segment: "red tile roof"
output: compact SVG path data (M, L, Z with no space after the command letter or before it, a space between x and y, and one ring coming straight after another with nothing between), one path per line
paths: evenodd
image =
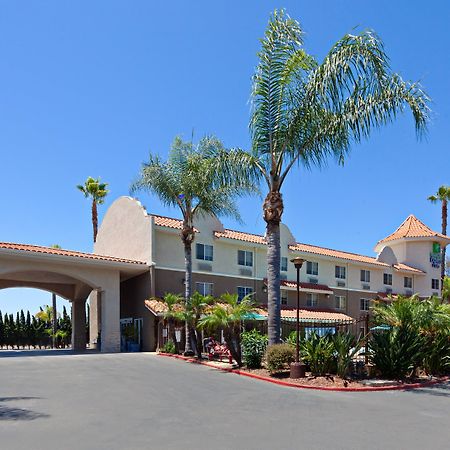
M436 232L432 230L422 222L413 215L410 215L394 232L385 238L379 241L378 244L395 240L403 238L431 237L445 239L450 241L450 237L444 235L440 233Z
M171 218L163 216L157 215L151 215L153 216L155 225L168 228L177 229L181 230L183 226L183 221L179 219ZM198 230L194 228L194 232L198 232Z
M265 237L260 235L241 232L228 229L223 230L225 231L215 231L214 233L215 237L220 238L224 238L237 240L249 242L253 243L266 245L267 243Z
M145 265L146 263L142 261L131 260L127 259L90 253L86 253L75 251L56 248L25 244L0 242L0 249L16 250L19 251L64 256L74 257L78 258L96 260L108 261L126 263L139 264Z
M327 286L328 285L312 283L300 282L300 290L310 290L327 291L331 294L334 294L333 293L332 289ZM297 286L297 281L281 280L281 286L292 288L296 288ZM264 283L267 284L267 279L264 279Z
M305 322L305 321L318 322L353 321L353 319L345 314L328 310L320 309L300 309L300 321ZM155 298L144 301L146 307L155 315L162 315L167 309L167 305L162 300ZM281 308L281 318L290 321L296 318L296 309L292 308ZM256 313L262 316L268 317L267 308L262 305L254 309Z

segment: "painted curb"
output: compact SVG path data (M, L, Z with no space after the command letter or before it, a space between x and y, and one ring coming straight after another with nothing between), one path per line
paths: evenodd
M214 369L264 381L283 386L304 389L341 392L368 392L385 391L408 390L432 386L438 384L450 381L450 376L439 380L434 380L422 383L413 383L395 386L363 387L358 388L354 387L344 388L346 387L324 387L296 384L285 381L274 379L236 369L227 368L221 367L207 361L200 361L194 358L185 356L165 353L159 353L156 355L160 356L169 357L182 360L193 363L210 367Z

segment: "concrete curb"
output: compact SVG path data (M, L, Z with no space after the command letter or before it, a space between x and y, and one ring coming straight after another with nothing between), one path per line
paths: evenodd
M427 387L442 383L450 380L450 377L445 377L439 380L433 380L422 383L413 383L394 386L362 387L337 388L333 387L321 387L306 385L301 385L258 375L247 372L237 369L227 368L221 367L208 361L200 361L194 358L180 355L164 353L159 353L156 355L180 359L189 362L214 368L215 369L259 380L264 381L283 386L305 389L341 392L366 392L385 391L408 390Z

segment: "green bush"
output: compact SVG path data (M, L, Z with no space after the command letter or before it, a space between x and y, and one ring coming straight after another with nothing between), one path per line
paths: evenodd
M241 335L241 341L243 358L245 363L248 368L260 368L263 357L266 350L268 341L268 337L258 332L258 331L254 329L247 332L243 332Z
M356 354L361 348L363 341L362 339L358 340L349 332L339 332L334 335L332 339L336 361L336 371L338 376L345 378L348 374L353 359Z
M423 367L428 375L441 375L450 373L450 334L445 332L440 332L433 336L427 336L427 343L423 350Z
M163 353L176 354L176 348L175 344L172 340L168 340L161 349L162 354Z
M295 351L293 347L289 344L276 344L268 347L266 353L266 360L267 368L270 373L275 373L283 370L287 368L289 364L293 362L295 358Z
M309 365L312 375L317 376L323 376L332 371L335 366L334 348L332 336L328 335L321 337L314 332L312 332L308 339L301 341L301 356L305 363Z
M369 343L370 355L369 355L371 363L378 369L383 377L391 379L402 379L409 375L420 365L423 358L422 348L424 344L424 340L417 330L411 327L402 326L398 328L392 328L391 330L373 334Z

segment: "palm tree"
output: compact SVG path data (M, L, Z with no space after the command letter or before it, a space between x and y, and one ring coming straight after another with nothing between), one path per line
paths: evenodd
M91 177L88 177L84 185L77 185L77 188L83 193L86 198L92 198L92 213L93 235L93 239L95 244L97 236L98 228L98 216L97 205L103 204L106 196L110 192L107 188L108 184L106 183L101 183L99 178L95 179Z
M281 188L294 165L308 167L323 165L330 155L335 157L342 164L352 142L358 142L369 137L371 131L393 121L399 113L409 108L412 112L418 136L425 131L428 120L428 98L418 84L403 81L399 75L392 73L381 41L373 31L364 31L355 35L347 34L334 45L320 64L303 49L303 31L298 22L281 10L272 15L261 43L258 65L253 79L252 102L253 106L250 124L252 143L252 152L234 151L235 158L242 168L252 167L255 171L255 177L265 181L268 191L263 204L263 217L266 223L268 279L268 321L269 345L280 341L280 225L284 207ZM225 167L222 172L227 175Z
M217 167L227 167L227 174L237 172L240 168L235 165L235 158L228 158L229 153L218 139L212 136L201 138L197 146L190 142L183 141L180 137L176 137L173 143L166 162L162 161L159 156L150 154L148 163L143 164L138 180L131 187L132 192L143 190L157 195L164 205L179 208L183 218L181 233L181 239L184 247L185 265L185 303L189 304L192 294L192 244L195 238L194 223L197 217L203 215L228 216L240 220L240 216L234 201L236 197L255 190L252 184L242 176L237 179L225 179ZM186 323L186 335L185 354L192 355L190 326Z
M174 322L179 318L180 309L176 307L181 306L182 297L181 295L169 293L166 293L163 298L163 300L167 307L167 310L164 312L163 317L168 322L169 333L168 333L174 344L178 354L178 344L176 339L175 326Z
M438 190L437 193L428 197L428 200L434 203L441 202L441 210L442 230L442 234L445 235L447 234L447 221L448 203L450 200L450 186L441 185ZM443 286L445 274L446 264L446 250L445 246L442 247L441 272L441 290Z
M208 330L215 330L219 329L223 330L224 339L233 358L239 366L242 366L241 343L241 324L245 318L255 311L255 304L251 294L247 295L240 302L237 294L231 294L227 293L220 296L221 303L214 305L210 312L202 317L199 321L199 327Z

